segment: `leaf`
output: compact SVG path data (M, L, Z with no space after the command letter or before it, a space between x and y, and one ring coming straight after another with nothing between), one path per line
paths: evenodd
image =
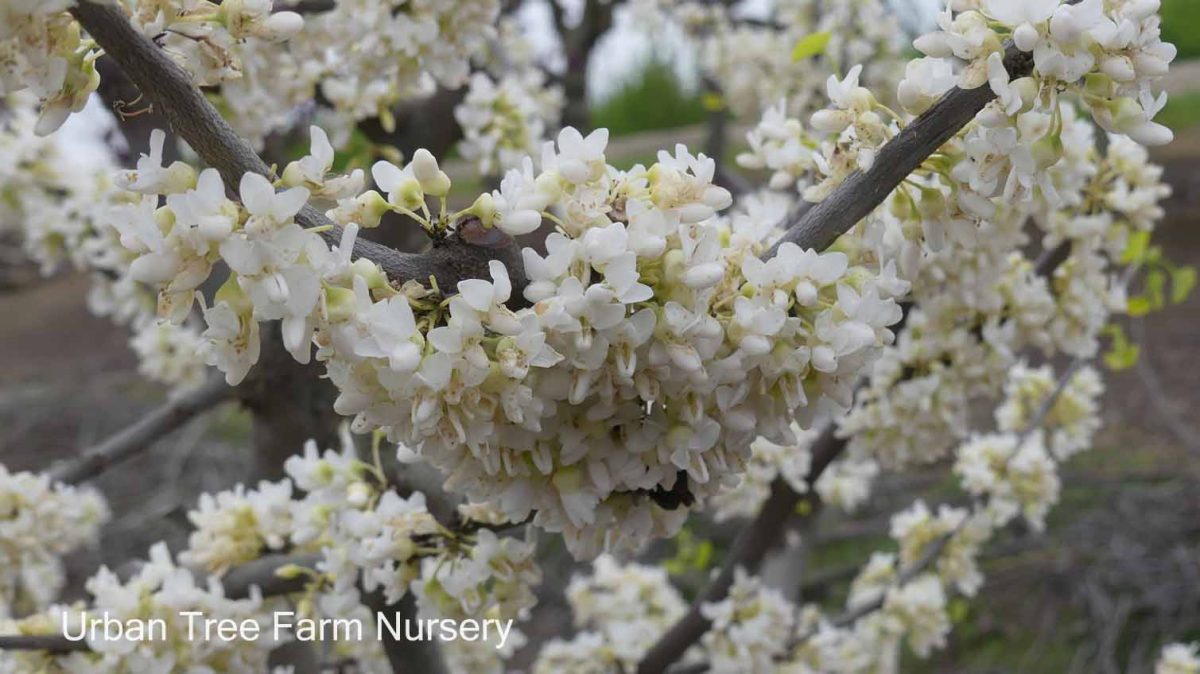
M1158 310L1162 309L1164 305L1165 287L1167 279L1166 274L1160 269L1157 268L1150 271L1147 275L1145 281L1146 288L1148 295L1148 300L1151 310Z
M1144 316L1150 313L1153 309L1150 298L1144 296L1129 297L1126 310L1127 314L1134 317Z
M792 51L792 61L797 62L819 55L823 53L831 39L832 35L830 32L821 32L808 35L798 41L795 45Z
M1187 266L1177 268L1171 271L1171 284L1172 288L1171 297L1172 304L1179 304L1183 302L1188 298L1195 287L1197 282L1197 271L1195 267Z
M1118 324L1108 324L1101 333L1111 337L1112 343L1109 351L1104 354L1103 358L1105 363L1111 370L1116 371L1124 370L1134 366L1137 362L1140 355L1140 349L1137 345L1130 342L1123 329Z
M1127 245L1121 256L1120 261L1125 264L1139 263L1144 261L1149 244L1150 238L1150 233L1146 231L1136 231L1130 235Z
M697 570L704 571L709 569L712 562L714 550L714 546L712 542L708 540L703 540L700 544L692 561L694 566Z

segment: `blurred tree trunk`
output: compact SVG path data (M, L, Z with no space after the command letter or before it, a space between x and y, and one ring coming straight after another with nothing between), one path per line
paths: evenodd
M588 72L592 53L598 39L612 27L614 10L619 1L603 2L599 0L586 0L579 23L573 26L566 25L565 11L557 0L552 0L550 4L555 27L562 43L567 67L561 78L565 99L562 122L563 126L572 126L586 132L590 127L589 104L587 94Z
M306 441L313 438L321 448L335 447L340 416L332 409L337 391L330 381L322 376L322 366L314 361L302 366L284 349L277 321L263 324L260 359L245 382L239 388L239 399L252 417L252 437L254 456L253 480L282 478L284 460L301 452Z

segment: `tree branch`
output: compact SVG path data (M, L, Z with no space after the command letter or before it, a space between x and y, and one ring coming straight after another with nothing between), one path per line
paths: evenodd
M871 168L867 172L855 171L830 196L807 211L770 250L768 256L773 255L783 242L792 242L806 249L824 250L882 203L890 193L934 152L965 126L996 96L987 84L968 90L955 87L880 149ZM1004 62L1012 80L1026 76L1033 70L1033 56L1008 45Z
M242 175L250 172L272 177L272 170L233 129L192 82L189 75L148 38L135 29L119 5L106 5L87 0L81 0L70 11L87 32L121 68L169 122L173 130L193 148L204 162L220 172L227 188L236 195ZM425 283L433 275L442 288L453 288L464 278L488 278L487 262L494 258L504 261L514 279L514 286L522 286L523 276L519 250L510 236L496 237L491 245L480 245L456 235L443 240L430 254L406 254L359 237L354 248L354 257L370 259L378 264L394 283L415 280ZM322 228L322 236L334 244L341 238L340 228L311 206L306 205L296 216L296 221L305 228Z
M48 473L52 481L70 483L76 483L90 478L117 463L143 450L162 437L178 428L197 415L234 396L234 390L218 377L213 377L199 387L165 403L136 422L82 453L79 457L59 464L50 468Z
M637 670L638 674L660 674L681 657L711 626L711 621L701 614L702 604L720 601L725 597L733 583L736 569L741 568L751 573L755 572L776 540L782 524L791 516L803 496L794 490L780 477L771 484L770 495L754 520L738 535L717 576L692 603L687 612L665 633L642 659ZM812 461L806 481L811 487L824 471L845 448L845 441L835 436L835 425L831 421L812 445Z

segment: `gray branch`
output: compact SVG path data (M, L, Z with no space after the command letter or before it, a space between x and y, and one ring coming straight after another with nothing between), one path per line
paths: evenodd
M88 479L147 448L160 438L180 427L196 416L233 397L236 390L227 386L223 379L214 377L195 389L165 403L139 420L96 445L86 450L77 458L51 467L48 471L51 480L56 482L75 483Z
M806 249L824 250L882 203L891 192L932 154L972 120L996 96L987 84L971 90L955 87L881 148L869 171L854 171L829 197L815 205L789 227L787 232L772 248L769 254L773 254L783 242L792 242ZM1012 79L1029 75L1033 66L1032 56L1009 45L1004 63Z
M120 67L151 102L157 112L165 116L174 131L192 147L204 162L220 172L227 188L236 195L242 175L250 172L272 177L272 170L232 128L197 87L192 84L190 76L151 40L134 28L119 4L110 6L87 0L81 0L70 11L89 34ZM439 242L429 254L403 253L361 238L356 242L353 253L356 258L367 258L377 263L394 283L415 280L425 283L431 276L437 278L440 288L454 288L458 280L477 277L488 278L487 262L494 258L504 261L514 279L514 286L523 286L523 268L520 264L520 253L510 236L492 236L482 243L455 235ZM335 244L341 237L340 228L311 206L306 205L295 218L305 228L326 228L321 235Z

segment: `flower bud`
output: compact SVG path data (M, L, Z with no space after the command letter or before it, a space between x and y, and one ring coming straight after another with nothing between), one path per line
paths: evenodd
M491 227L495 224L496 212L493 198L490 193L482 193L475 201L465 212L476 216L485 227Z
M360 227L370 228L379 226L382 216L389 210L388 203L378 192L372 190L359 195L356 199L356 211L359 216L359 223Z
M849 115L845 110L821 110L814 113L811 118L811 124L817 130L832 134L842 132L852 121Z
M441 172L437 160L427 149L422 148L415 151L411 164L414 176L422 183L435 180Z
M1060 133L1047 133L1035 142L1031 150L1036 165L1039 170L1044 170L1056 164L1063 156L1063 143Z
M953 55L953 51L944 33L937 32L923 35L917 38L913 42L913 47L918 51L928 56L936 58L947 58Z
M371 489L363 482L359 481L351 484L347 489L347 501L353 508L360 508L366 505L369 501L371 494Z
M436 175L431 179L426 181L421 181L420 185L426 193L436 197L445 197L449 192L452 186L452 182L448 175L442 171L438 171Z
M1132 62L1129 58L1123 55L1114 55L1103 60L1100 65L1102 71L1116 82L1130 82L1136 79L1137 75Z
M541 224L542 218L539 212L531 210L518 210L505 215L495 224L504 232L513 236L517 236L530 233L537 229Z
M303 17L298 13L290 11L280 11L272 14L262 23L258 35L268 41L284 41L293 37L303 29L304 25Z
M1013 34L1014 45L1023 52L1032 52L1040 39L1040 35L1035 27L1028 23L1024 23L1017 27Z

